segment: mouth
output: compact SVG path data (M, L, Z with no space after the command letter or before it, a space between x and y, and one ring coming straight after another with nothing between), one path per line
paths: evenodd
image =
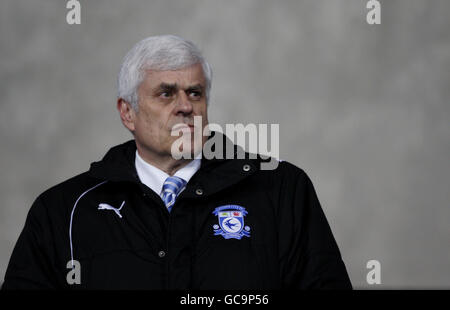
M172 131L179 130L183 130L185 128L191 131L194 131L194 126L193 124L179 123L177 124L176 124L172 127Z

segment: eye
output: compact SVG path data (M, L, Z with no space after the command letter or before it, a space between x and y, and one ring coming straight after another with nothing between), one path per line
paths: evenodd
M197 91L192 91L189 93L189 97L193 99L200 99L202 95L201 92Z
M171 97L172 96L171 92L161 92L159 96L160 97L166 99Z

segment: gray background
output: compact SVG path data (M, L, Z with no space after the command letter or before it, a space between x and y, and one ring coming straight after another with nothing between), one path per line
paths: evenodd
M109 0L81 1L81 25L67 25L65 0L3 0L0 5L0 33L1 43L0 168L2 175L0 186L0 279L2 279L12 250L33 200L45 189L89 168L90 162L99 160L109 147L132 138L120 123L115 107L115 83L121 60L134 43L150 35L175 34L195 41L212 65L214 72L209 121L219 123L280 123L280 157L302 167L312 179L345 261L355 288L450 288L450 211L449 206L450 94L450 0L400 0L382 1L382 24L375 26L366 24L366 0L258 1L254 0L184 1ZM366 262L372 259L380 260L382 286L369 286L366 282Z

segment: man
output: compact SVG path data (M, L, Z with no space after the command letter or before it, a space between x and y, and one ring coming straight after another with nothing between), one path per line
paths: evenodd
M126 55L119 74L117 107L123 124L133 135L134 139L111 149L100 162L94 162L89 170L50 189L39 196L30 210L25 225L14 250L5 276L4 289L30 288L107 289L292 289L352 288L339 251L310 180L304 171L287 162L282 162L273 170L261 170L262 157L238 159L204 158L201 151L210 139L222 140L230 148L230 140L216 132L198 139L188 138L196 130L193 117L202 117L197 126L203 131L208 124L207 112L212 70L193 43L175 36L155 36L141 41ZM188 137L174 148L179 136L173 134L178 131ZM173 150L192 155L176 159ZM239 149L231 144L235 155Z

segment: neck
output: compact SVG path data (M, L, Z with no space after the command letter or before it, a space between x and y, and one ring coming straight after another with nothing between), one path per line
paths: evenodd
M177 171L185 166L194 159L182 159L184 158L178 160L174 159L171 155L165 156L158 156L154 154L146 152L139 148L138 149L138 153L141 158L146 162L152 165L168 174L168 175L173 176Z

